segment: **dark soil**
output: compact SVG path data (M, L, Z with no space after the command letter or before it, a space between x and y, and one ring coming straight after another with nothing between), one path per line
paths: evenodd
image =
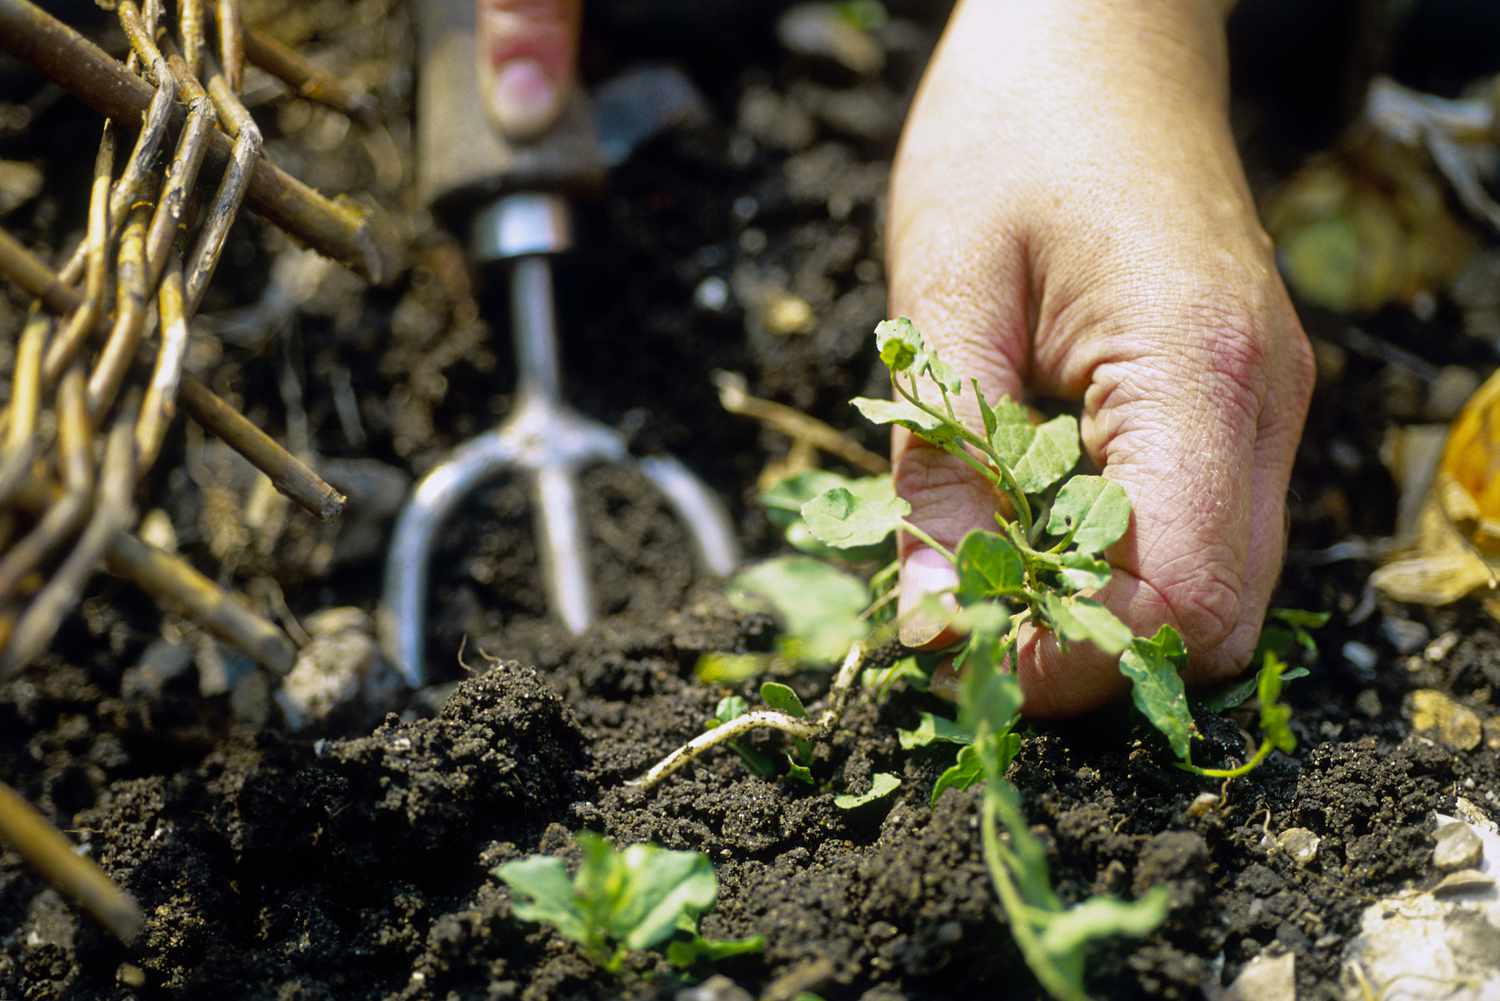
M8 854L0 855L0 998L666 998L713 971L766 998L956 999L1039 996L1011 941L980 857L975 795L926 796L952 750L901 751L894 731L941 704L902 692L881 703L859 693L838 736L815 750L816 787L751 777L732 753L710 756L641 799L623 784L700 729L725 691L694 679L700 653L769 648L771 621L734 611L693 567L684 531L634 472L599 467L583 477L602 624L576 641L545 617L525 487L503 483L479 495L453 523L438 559L428 652L435 687L408 697L383 721L287 735L246 665L115 581L101 580L46 662L0 686L0 772L138 897L150 918L143 940L125 950ZM1099 947L1088 968L1096 997L1195 998L1264 950L1295 951L1302 999L1337 997L1342 947L1372 899L1429 878L1431 814L1462 796L1497 808L1496 750L1453 751L1409 729L1402 702L1412 688L1440 688L1487 716L1500 683L1500 630L1476 608L1435 613L1368 604L1365 563L1315 564L1307 555L1340 539L1389 533L1395 492L1378 459L1393 368L1351 352L1340 376L1323 380L1294 481L1291 564L1277 604L1333 611L1312 676L1289 686L1299 747L1231 786L1218 809L1188 809L1209 786L1175 770L1159 740L1122 709L1028 732L1013 774L1066 900L1171 887L1171 917L1147 940ZM869 80L777 48L768 17L741 18L730 48L687 62L717 113L717 125L656 140L613 174L608 197L583 209L581 250L559 272L568 395L583 412L625 431L637 453L675 452L730 501L747 551L772 552L775 539L752 503L757 473L788 448L784 438L719 410L709 373L743 372L752 390L848 427L847 397L881 386L868 335L885 310L879 237L885 178L905 104L941 20L915 3L893 4L885 73ZM353 498L342 524L255 520L245 470L193 432L177 432L144 509L163 509L185 555L251 594L268 613L301 616L335 605L375 606L392 493L509 410L513 386L498 283L470 277L457 244L409 210L415 266L394 290L365 290L337 269L314 276L292 310L274 310L276 267L307 270L257 222L239 226L198 335L198 368L299 448L316 453ZM573 858L574 831L707 852L722 890L702 929L709 936L765 935L765 951L683 979L652 954L635 956L625 977L606 977L552 931L516 922L494 866L537 851ZM315 56L376 85L404 180L381 175L365 134L295 100L260 108L276 158L325 191L367 191L397 210L409 203L410 28L403 4L299 4ZM36 108L30 129L0 135L5 157L43 159L58 135L94 141L90 115L6 65L7 100ZM663 17L623 3L598 17L586 64L602 76L660 39ZM4 223L41 244L79 223L83 175L66 169ZM1441 325L1385 317L1377 329L1434 364L1472 360L1473 348ZM812 334L777 335L759 318L760 301L777 290L803 297L819 319ZM1298 825L1323 838L1317 860L1301 868L1262 839ZM853 812L834 807L836 792L865 789L876 770L902 776L896 794ZM1202 717L1213 748L1239 754L1249 719ZM187 669L146 684L162 639L181 648ZM1336 340L1341 319L1309 313L1311 332ZM810 673L791 680L810 701L828 681ZM728 284L723 306L699 293L705 282Z

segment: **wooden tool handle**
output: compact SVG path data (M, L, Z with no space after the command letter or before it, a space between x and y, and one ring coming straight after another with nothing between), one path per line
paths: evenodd
M534 141L514 142L502 136L488 113L479 85L475 0L424 0L416 5L419 20L420 72L418 100L418 182L421 201L447 224L460 225L476 205L516 191L557 191L580 193L602 185L605 164L582 91L574 93L557 125Z

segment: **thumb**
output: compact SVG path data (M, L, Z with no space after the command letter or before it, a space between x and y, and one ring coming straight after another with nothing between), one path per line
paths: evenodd
M554 124L565 105L575 74L582 0L477 0L477 26L479 73L485 103L499 128L509 138L523 140L538 137Z

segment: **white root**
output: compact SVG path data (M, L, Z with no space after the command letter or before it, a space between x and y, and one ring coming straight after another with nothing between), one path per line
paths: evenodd
M775 729L800 739L813 740L825 738L831 734L841 717L850 692L864 662L865 651L862 643L855 643L849 650L831 686L825 708L815 719L799 718L775 710L758 710L744 714L703 733L670 753L639 778L626 783L628 788L643 793L711 749L757 729Z

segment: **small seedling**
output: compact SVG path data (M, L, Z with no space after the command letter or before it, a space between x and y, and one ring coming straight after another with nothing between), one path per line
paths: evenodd
M698 933L698 917L714 905L719 887L709 858L698 852L670 851L651 844L636 844L619 853L604 836L582 831L576 838L584 859L571 881L562 860L549 856L533 856L500 865L494 873L512 889L514 914L522 920L551 925L559 934L578 944L591 960L609 972L619 973L630 951L650 949L678 936L668 945L667 958L682 967L761 949L761 936L737 940L707 940Z

